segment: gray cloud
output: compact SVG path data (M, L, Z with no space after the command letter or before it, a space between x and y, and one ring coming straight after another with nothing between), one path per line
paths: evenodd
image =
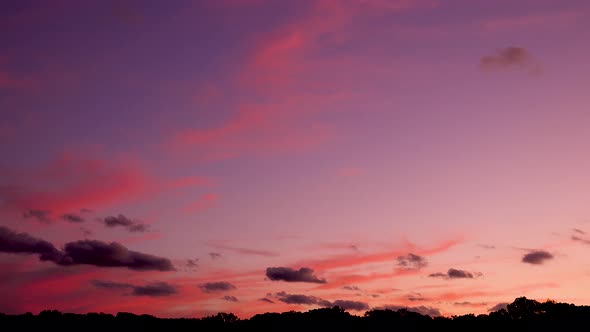
M590 245L590 240L588 239L583 238L575 235L572 235L571 238L572 240L580 242L584 244L586 244Z
M485 249L494 249L497 248L493 245L479 244L478 246Z
M164 282L156 282L147 284L143 286L138 286L126 283L121 283L110 281L94 280L90 282L97 288L118 290L128 289L132 291L128 295L139 296L160 297L173 295L178 293L177 287Z
M39 222L48 223L51 221L50 218L51 212L47 210L33 209L27 209L23 214L23 218L28 219L37 219Z
M270 303L273 303L274 305L275 302L267 298L260 298L259 301Z
M219 281L221 282L210 282L199 284L198 287L204 292L210 293L215 292L219 292L228 291L236 289L236 287L232 284L228 282L224 281Z
M584 235L586 234L586 232L580 229L575 228L571 229L576 233Z
M540 265L544 263L547 260L553 259L554 257L552 254L546 251L541 250L537 250L526 254L522 257L522 262L531 264Z
M0 252L11 253L32 254L36 254L40 255L40 259L44 261L58 261L63 255L60 251L55 248L54 245L49 242L32 236L26 233L19 233L0 225Z
M475 278L473 273L462 270L451 268L446 272L448 273L441 273L441 272L430 274L429 277L438 277L450 279L471 279ZM476 273L477 276L481 275L480 273Z
M336 300L331 303L333 307L334 306L338 306L346 310L351 310L358 311L369 310L369 306L367 303L358 301L344 300Z
M67 243L64 247L65 257L57 264L66 265L86 264L105 267L125 267L135 270L147 270L170 271L175 270L169 259L129 250L121 244L115 242L107 243L95 240L83 240Z
M401 309L404 309L408 311L419 313L423 315L427 315L433 317L441 316L441 313L439 309L434 307L424 306L420 306L412 307L396 305L385 305L373 309L378 310L388 310L397 311Z
M79 215L71 213L69 213L61 216L62 219L69 222L74 223L81 223L85 221L84 218L83 218Z
M240 254L249 255L260 256L269 257L273 257L278 256L278 254L274 252L266 250L255 249L239 247L235 247L226 245L222 245L216 244L218 245L214 245L214 247L234 252Z
M222 257L222 254L220 253L215 252L211 252L207 255L209 255L211 259L216 260L214 259L218 259Z
M360 291L360 288L356 286L348 285L346 285L342 287L342 289L354 291Z
M125 228L128 232L145 232L149 230L149 226L143 223L136 221L132 220L121 214L117 216L110 216L106 217L103 221L104 225L110 228L119 227Z
M428 264L427 260L423 257L412 253L408 253L407 255L397 257L398 266L404 269L407 269L418 270L427 266Z
M506 309L509 303L499 303L488 309L489 312L494 312L502 309Z
M293 269L288 267L270 267L266 269L266 276L271 280L275 281L298 282L320 283L324 283L328 282L324 279L320 279L314 275L314 272L311 268L303 267L298 270Z
M194 268L198 267L198 259L187 259L186 267L189 268Z
M226 301L233 302L238 302L239 300L234 296L227 295L222 298L222 299Z
M515 69L524 70L530 73L537 73L541 71L541 66L537 63L532 55L525 49L521 47L510 46L500 50L496 54L485 56L480 59L479 65L480 69L488 71L493 71Z

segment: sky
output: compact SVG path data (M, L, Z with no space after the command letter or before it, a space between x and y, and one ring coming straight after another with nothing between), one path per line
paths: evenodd
M337 305L358 316L371 309L406 307L422 313L445 316L488 312L520 296L590 305L590 152L590 44L590 2L572 0L384 0L48 1L8 0L0 3L0 281L0 312L20 313L54 309L66 312L146 313L162 317L201 317L229 311L244 319L263 312L303 311Z

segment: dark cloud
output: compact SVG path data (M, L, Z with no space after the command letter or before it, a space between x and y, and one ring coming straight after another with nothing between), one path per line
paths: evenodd
M356 286L348 285L344 286L342 288L347 290L356 291L360 291L360 288Z
M586 234L586 232L580 229L575 228L571 229L576 233L584 235Z
M160 297L173 295L178 293L177 287L164 282L156 282L144 285L145 286L138 286L126 283L121 283L110 281L94 280L90 282L96 287L99 288L117 290L129 289L132 292L128 295L139 296Z
M47 223L51 221L50 218L51 212L47 210L33 209L29 209L23 213L23 218L28 219L36 219L40 222Z
M135 270L146 270L173 271L175 269L169 259L134 251L129 250L121 244L115 242L107 243L95 240L83 240L67 243L64 247L65 256L62 262L57 263L63 265L67 265L86 264L105 267L125 267Z
M149 226L140 222L132 220L121 214L117 216L110 216L106 217L103 221L104 225L110 228L118 227L122 227L131 232L145 232L149 230Z
M210 293L213 292L219 292L228 291L236 289L236 287L232 284L228 282L224 281L219 281L221 282L211 282L199 284L198 287L204 292Z
M331 307L331 303L329 301L322 299L318 297L305 295L301 294L289 294L283 291L281 292L277 292L272 296L280 301L288 304L309 305L319 305L325 307Z
M211 252L207 255L209 255L211 259L215 260L221 258L223 254L215 252Z
M522 262L531 264L540 265L544 263L547 260L553 259L554 257L552 254L546 251L541 250L537 250L526 254L522 257Z
M71 213L69 213L61 216L62 219L69 222L74 223L81 223L85 221L84 218L83 218L79 215Z
M479 66L482 70L490 71L514 69L518 69L527 71L530 73L537 73L541 71L541 67L527 50L523 48L512 46L499 50L496 54L485 56L480 59Z
M488 309L489 312L494 312L502 309L506 309L509 303L499 303Z
M267 298L260 298L259 301L267 302L268 303L272 303L274 304L275 302Z
M91 230L89 229L84 227L80 227L80 230L85 237L91 236L93 234Z
M234 296L231 296L227 295L226 297L225 295L222 299L226 301L232 302L236 302L240 301Z
M198 259L188 259L186 265L187 268L194 268L198 267Z
M451 268L446 272L448 273L441 273L441 272L430 274L429 277L438 277L450 279L471 279L475 278L473 273L462 270ZM474 275L478 276L481 276L481 273L477 273Z
M406 254L408 255L397 257L398 266L404 269L407 269L418 270L422 268L427 266L427 261L424 257L411 253Z
M19 233L0 225L0 252L10 253L35 254L39 254L41 260L59 261L59 259L63 256L61 252L54 247L54 245L47 241L33 237L26 233Z
M441 311L437 308L426 306L420 306L412 307L396 305L384 305L373 309L378 310L389 310L396 311L404 309L408 311L419 313L423 315L427 315L433 317L441 316Z
M346 310L351 310L358 311L369 310L369 306L367 303L358 301L344 300L335 300L335 301L331 303L332 305L330 306L338 306Z
M134 286L132 293L132 295L139 296L144 296L157 297L173 295L179 293L176 287L167 283L163 282L156 282L154 283L148 284L144 286Z
M588 239L583 238L575 235L572 235L571 238L572 240L580 242L586 244L590 245L590 240Z
M314 272L311 268L303 267L298 270L293 269L288 267L270 267L266 269L266 276L271 280L275 281L298 282L320 283L324 283L328 282L324 279L320 279L314 275Z

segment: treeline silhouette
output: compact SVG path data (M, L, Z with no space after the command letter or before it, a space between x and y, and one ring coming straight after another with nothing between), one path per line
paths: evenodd
M215 315L201 318L159 318L149 315L138 315L121 311L115 315L100 313L90 313L84 314L62 313L56 310L45 310L36 315L29 313L14 315L0 314L0 328L5 331L13 330L36 331L48 330L71 331L191 331L299 331L304 332L325 329L332 331L402 331L411 329L445 331L466 331L508 328L542 329L577 326L584 330L590 327L590 306L579 306L551 301L542 302L520 297L503 309L480 315L469 314L449 317L432 317L403 309L397 310L369 310L362 316L351 315L340 307L324 308L301 312L292 311L280 313L270 313L258 314L248 319L240 319L232 313L219 313Z

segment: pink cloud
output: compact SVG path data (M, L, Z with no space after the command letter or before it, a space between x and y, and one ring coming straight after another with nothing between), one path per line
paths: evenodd
M207 178L197 176L171 180L160 180L147 172L139 162L123 159L104 160L79 156L71 154L65 154L47 164L32 169L12 170L5 170L0 192L5 207L19 211L31 209L48 211L54 217L66 213L83 209L95 210L148 197L150 195L180 188L211 185L212 181Z
M220 195L215 193L207 193L201 195L196 201L186 206L184 210L187 212L192 213L201 211L209 209L217 206Z

